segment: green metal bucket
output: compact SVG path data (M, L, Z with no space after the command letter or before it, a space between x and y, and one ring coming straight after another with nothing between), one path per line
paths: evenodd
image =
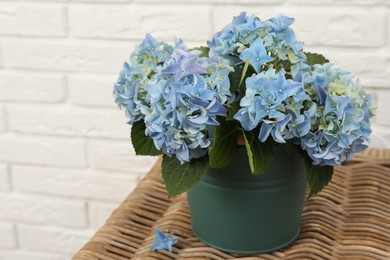
M280 147L274 147L274 158L268 170L260 176L253 176L250 170L245 147L240 147L234 159L224 169L210 169L197 185L188 192L188 198L192 222L192 228L194 233L200 240L213 247L228 252L246 254L250 254L270 252L285 247L294 241L299 234L300 226L300 219L304 202L306 186L302 159L293 150L290 154Z

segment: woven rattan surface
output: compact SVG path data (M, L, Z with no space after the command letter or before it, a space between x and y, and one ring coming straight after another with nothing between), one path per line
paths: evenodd
M73 258L78 260L91 259L241 259L372 259L390 259L390 150L383 150L371 149L358 156L351 162L344 166L336 167L332 182L318 195L306 201L301 222L301 232L297 240L287 248L270 254L264 254L253 256L242 256L225 253L209 247L197 239L192 233L188 206L186 196L182 195L172 199L168 198L161 177L160 159L137 187L113 213L106 223ZM153 227L158 227L165 232L171 232L180 237L180 241L175 245L172 253L165 250L160 252L148 252L155 233Z

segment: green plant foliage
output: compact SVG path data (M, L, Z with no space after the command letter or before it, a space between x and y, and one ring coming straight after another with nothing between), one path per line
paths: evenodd
M227 116L226 120L228 121L235 120L233 117L239 110L241 107L239 103L240 102L232 102L234 103L230 103L227 109Z
M220 118L220 125L215 128L214 135L214 142L209 152L210 164L210 168L222 168L226 166L233 158L238 148L237 139L239 133L239 129L236 122L232 121L227 121L226 122L224 118Z
M327 184L331 181L333 173L333 166L321 166L313 165L311 159L306 152L307 151L302 150L299 146L293 145L295 151L301 156L304 161L305 173L306 180L308 184L310 189L308 197L309 198L321 191Z
M243 97L244 96L246 91L246 87L244 83L244 80L249 76L256 72L255 71L252 66L248 66L250 65L249 60L250 62L249 58L244 64L239 66L235 68L234 72L229 73L230 89L231 92L235 92L239 94L239 96Z
M197 159L193 159L189 162L182 164L180 162L177 158L164 155L162 163L162 173L163 179L165 183L168 194L170 197L178 195L189 190L200 181L200 180L207 171L209 167L209 160L208 155Z
M307 62L305 62L309 65L319 64L321 65L330 61L323 56L323 55L315 53L305 52L306 58L307 56Z
M143 120L141 120L134 123L131 130L131 141L133 145L136 155L152 156L156 156L162 154L162 151L157 150L152 139L149 137L145 135L145 128L146 130L145 124Z
M250 166L253 175L259 175L264 173L272 161L273 157L273 148L271 144L267 141L263 143L258 138L258 134L255 132L249 132L243 131L244 138Z
M242 73L241 78L239 84L240 85L241 85L245 77L248 70L248 69L250 62L250 58L248 58L245 62L245 63Z
M310 191L308 197L309 198L314 195L321 191L330 181L332 179L333 171L333 167L331 166L322 166L312 165L310 158L304 159L305 163L305 176L310 188Z
M208 47L204 46L199 46L201 47L195 47L190 50L198 50L202 52L199 56L200 57L208 57L209 53L209 49L210 50Z
M243 69L243 67L237 67L234 72L231 72L229 73L230 89L231 92L239 92L240 90L240 80L242 75Z

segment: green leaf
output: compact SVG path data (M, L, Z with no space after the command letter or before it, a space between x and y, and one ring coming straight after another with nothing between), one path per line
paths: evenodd
M234 72L230 72L229 75L230 87L230 91L232 92L236 91L237 93L240 89L240 81L242 74L243 68L237 67Z
M250 56L245 62L245 63L242 73L239 85L241 85L244 79L248 69L250 61Z
M333 167L331 166L322 166L312 165L311 159L307 156L305 156L305 176L310 188L310 190L308 198L309 198L314 195L321 191L330 181L332 179L333 171Z
M210 164L210 168L222 168L226 166L233 158L238 148L237 139L239 131L238 127L236 122L232 121L225 121L225 119L221 119L219 126L215 127L214 136L214 142L209 152Z
M259 175L264 173L272 161L273 157L273 148L271 144L267 141L263 143L259 140L256 132L247 132L243 130L243 134L244 138L250 166L253 175Z
M282 144L280 144L284 149L287 153L291 153L293 148L293 144L294 145L291 140L287 140L286 143Z
M226 120L229 121L234 120L233 116L238 112L241 107L239 103L240 102L232 102L234 103L230 103L228 108L227 109L227 116Z
M318 166L312 164L312 159L308 155L306 151L301 149L300 146L295 145L293 146L304 161L305 171L306 180L309 185L310 189L308 197L309 198L319 192L329 183L332 178L333 172L333 166Z
M136 155L141 155L156 156L162 154L162 152L156 149L153 139L145 135L145 128L146 130L145 124L143 120L141 120L134 123L131 129L131 139Z
M208 57L209 51L210 49L208 47L204 46L199 46L201 47L195 47L190 50L198 50L202 52L199 56L200 57Z
M309 65L319 64L321 65L330 61L323 56L323 55L315 53L305 52L307 58L307 62L305 62Z
M162 173L163 179L165 183L168 194L170 197L178 195L191 189L194 185L198 183L203 176L207 171L209 167L209 160L208 155L197 159L193 159L188 163L184 163L182 166L180 162L176 157L170 157L164 154L162 164Z
M245 66L236 67L234 72L229 73L230 89L231 92L237 92L241 96L245 96L246 88L245 84L242 84L245 79L250 75L251 75L256 72L255 71L252 66L249 66L249 60L247 60L247 62L243 65Z

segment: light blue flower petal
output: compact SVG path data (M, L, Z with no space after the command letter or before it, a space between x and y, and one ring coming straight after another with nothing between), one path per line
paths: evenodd
M272 126L266 123L263 123L261 126L260 130L259 135L258 137L261 142L265 142L270 134L272 130Z
M153 243L150 248L150 251L162 250L165 249L169 251L170 252L172 252L172 248L173 244L177 243L179 239L180 238L172 238L173 234L172 233L167 235L164 234L159 228L155 228L156 234Z

